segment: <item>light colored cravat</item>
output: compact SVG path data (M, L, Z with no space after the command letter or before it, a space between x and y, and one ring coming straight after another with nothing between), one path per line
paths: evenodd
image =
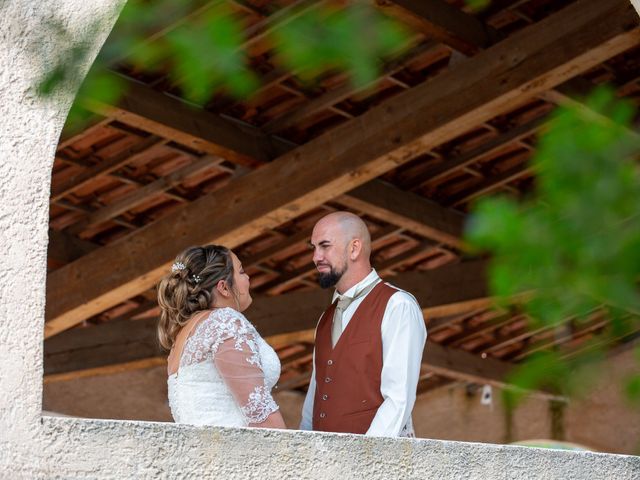
M343 313L353 301L362 297L369 293L379 282L374 281L360 291L356 291L354 297L348 297L343 295L339 295L334 314L331 335L332 343L332 347L335 347L343 331Z

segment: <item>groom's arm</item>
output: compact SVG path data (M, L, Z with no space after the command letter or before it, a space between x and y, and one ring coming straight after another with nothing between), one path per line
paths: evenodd
M421 309L414 298L408 293L401 291L391 296L384 315L381 328L383 349L383 364L380 390L384 400L377 412L366 434L372 436L398 436L410 417L415 402L417 384L419 379L422 356L427 334Z

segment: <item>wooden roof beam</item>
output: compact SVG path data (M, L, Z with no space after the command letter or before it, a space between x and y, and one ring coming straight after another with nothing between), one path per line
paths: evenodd
M387 259L374 266L377 272L382 276L387 276L395 274L394 269L401 267L402 265L410 262L414 263L427 257L440 253L442 250L428 241L423 241L396 256Z
M116 105L110 105L91 99L84 100L83 107L88 110L149 132L153 134L186 146L194 150L221 157L231 162L254 168L274 158L285 149L291 148L288 143L265 135L256 128L245 126L188 104L176 98L157 91L132 79L113 73L115 80L123 84L125 94Z
M427 83L412 88L253 172L169 214L161 220L53 272L48 279L45 336L51 336L153 286L168 270L175 253L189 245L215 242L234 247L384 173L494 117L640 43L640 33L637 16L627 0L582 0L464 61ZM170 109L156 113L171 123L178 115Z
M443 342L446 346L453 347L460 347L465 343L477 337L491 334L493 332L519 319L519 318L516 314L515 318L513 313L509 312L505 314L500 314L472 328L465 328L460 332L451 336L446 338Z
M493 29L475 17L466 13L442 0L389 0L391 1L375 2L382 11L402 21L431 38L441 42L464 54L469 56L477 53L480 49L488 47L498 40L499 34Z
M83 256L88 253L101 247L101 245L72 236L65 232L49 229L48 258L60 264L67 264Z

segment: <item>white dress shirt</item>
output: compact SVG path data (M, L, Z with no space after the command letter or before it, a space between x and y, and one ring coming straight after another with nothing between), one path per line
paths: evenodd
M381 325L383 360L380 389L383 400L366 434L372 436L413 436L411 414L416 398L416 390L419 377L423 351L427 335L425 324L421 309L414 297L405 291L399 290L390 297L384 313ZM316 385L315 378L315 351L314 354L313 369L308 391L304 402L300 430L312 430L313 405ZM356 291L360 291L372 283L381 281L376 271L372 270L368 276L345 292L344 296L353 297ZM354 300L345 310L342 318L343 332L353 315L365 296ZM333 302L340 294L336 291L333 297Z

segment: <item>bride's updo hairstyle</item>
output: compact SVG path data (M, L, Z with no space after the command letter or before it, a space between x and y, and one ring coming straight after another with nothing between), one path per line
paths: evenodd
M233 289L233 263L230 250L226 247L215 245L209 245L201 247L192 247L188 248L176 257L170 272L160 282L157 289L158 301L161 311L160 319L158 327L158 334L160 345L169 351L172 347L178 333L191 317L195 313L212 307L213 291L220 280L225 280L229 288Z

